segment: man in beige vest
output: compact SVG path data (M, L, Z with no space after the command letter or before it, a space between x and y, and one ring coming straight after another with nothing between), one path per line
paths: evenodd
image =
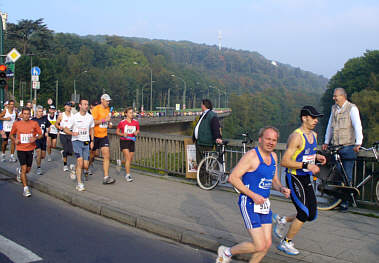
M339 151L344 169L350 182L352 181L353 168L356 157L363 140L362 128L358 107L348 101L346 91L342 88L335 88L333 96L335 103L332 107L331 113L328 124L325 136L325 140L322 149L326 150L329 143L336 145L343 145L346 146ZM341 203L341 210L347 210L348 206L348 202Z

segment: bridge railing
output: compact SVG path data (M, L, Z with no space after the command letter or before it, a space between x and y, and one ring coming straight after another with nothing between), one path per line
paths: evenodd
M136 151L134 156L132 165L139 167L163 172L174 175L184 176L186 172L185 151L185 147L184 140L190 136L174 135L164 135L155 133L141 132L136 142ZM379 166L375 163L373 154L370 152L360 152L355 167L353 176L354 184L355 185L371 174L377 173ZM227 149L232 151L225 153L226 167L229 171L235 166L242 156L242 140L230 140ZM375 202L375 184L379 178L372 178L360 190L361 192L360 201ZM116 135L114 130L110 130L109 134L111 157L111 161L123 160L123 156L120 151L119 142L119 136ZM280 162L286 148L286 144L282 143L277 143L276 152ZM284 175L284 168L279 165L279 174ZM253 145L249 145L248 150L256 146L256 141ZM282 184L286 184L285 183L282 175ZM322 172L328 172L325 168Z

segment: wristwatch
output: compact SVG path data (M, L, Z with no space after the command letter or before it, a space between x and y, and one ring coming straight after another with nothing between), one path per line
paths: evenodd
M302 169L308 169L308 164L310 163L304 162L302 164Z

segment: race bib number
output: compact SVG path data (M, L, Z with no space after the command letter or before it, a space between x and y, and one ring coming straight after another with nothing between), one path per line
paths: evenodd
M311 164L315 164L316 155L315 154L313 155L309 155L303 156L302 162L305 162ZM303 169L304 172L308 172L311 170L305 169Z
M254 204L254 211L255 213L264 214L269 214L270 210L270 203L269 199L266 199L264 203L262 204Z
M128 135L129 134L134 134L135 130L136 132L136 127L134 126L130 126L126 125L124 128L124 133Z
M56 127L52 125L51 127L50 125L50 133L53 134L57 134L57 128Z
M85 136L89 133L87 128L78 128L77 127L76 132L78 132L78 135L81 136Z
M20 134L20 138L21 144L24 144L31 143L30 140L33 136L33 134Z
M8 132L11 131L13 123L12 124L10 123L5 123L4 127L4 131Z
M104 122L103 124L103 122L98 126L101 128L108 128L108 122Z

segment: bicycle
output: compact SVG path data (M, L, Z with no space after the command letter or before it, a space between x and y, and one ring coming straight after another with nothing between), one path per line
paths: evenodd
M228 141L222 141L224 142L216 147L217 151L205 152L205 156L200 162L197 171L197 182L200 188L206 190L211 190L215 188L219 183L225 184L229 178L230 172L226 172L225 161L225 152L238 153L246 154L246 145L252 141L247 132L242 134L243 138L242 145L242 151L226 150L224 148L228 145ZM240 192L235 188L234 188L237 193Z
M329 173L320 173L313 177L314 178L313 185L317 200L317 208L322 211L331 210L337 207L344 200L351 199L354 207L357 207L356 201L356 197L360 195L359 188L368 182L368 180L374 175L370 175L362 180L357 186L353 186L347 177L346 172L343 166L339 152L344 147L341 145L334 146L328 146L329 153L335 161L330 169ZM368 151L372 151L377 161L378 159L376 148L379 142L375 142L372 147L368 148L361 147L362 150ZM379 200L379 180L376 186L376 199ZM341 172L337 168L337 163L341 168Z

